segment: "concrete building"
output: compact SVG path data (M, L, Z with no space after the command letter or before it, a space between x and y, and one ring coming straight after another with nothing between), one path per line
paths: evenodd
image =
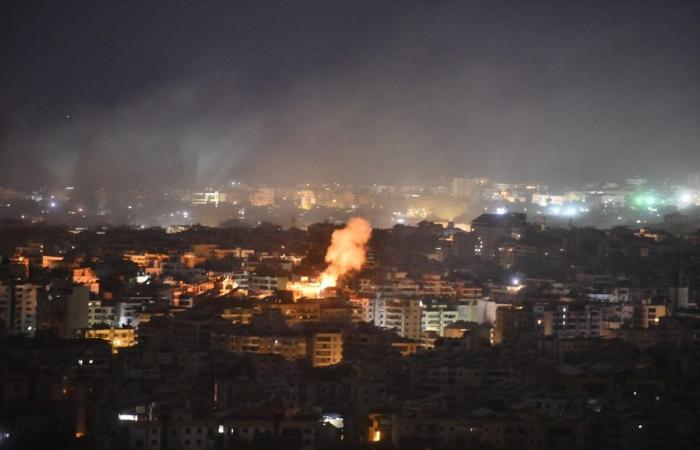
M308 190L303 190L299 192L299 209L309 210L313 208L316 204L316 196L314 191Z
M496 316L496 312L498 305L495 301L484 299L463 299L459 301L457 308L459 312L459 320L463 320L468 322L485 323L494 323Z
M69 338L74 337L77 330L89 327L90 305L90 295L91 291L89 286L72 286L64 289L58 295L62 296L65 303L66 311L66 315L64 337Z
M120 301L116 302L115 315L116 324L120 327L130 326L136 328L141 320L143 308L143 301L131 301Z
M83 285L87 285L92 293L98 294L100 286L99 279L95 272L89 267L82 268L77 268L73 270L73 274L72 279L73 283Z
M132 328L111 328L94 328L78 330L76 336L85 339L102 339L110 342L114 353L117 353L120 348L130 347L136 344L136 339L135 330Z
M218 191L208 191L204 192L198 192L192 194L192 205L213 205L218 208L218 204L226 201L226 194Z
M41 262L42 267L51 270L56 269L62 267L64 258L63 256L56 256L42 255L42 264Z
M437 302L433 303L422 303L421 320L421 332L434 331L440 336L444 336L444 330L446 326L459 320L459 313L457 305L443 302Z
M535 333L535 315L531 308L525 308L521 306L501 306L496 311L496 317L494 325L494 344L497 344L515 339L526 333Z
M0 334L4 333L13 335L22 334L34 337L37 327L37 286L32 284L18 284L2 283L0 286Z
M518 239L525 230L527 226L526 219L526 215L522 213L516 213L494 214L486 213L481 215L472 221L472 230L477 237L480 247L480 254L482 258L491 259L496 257L499 244L507 238Z
M666 305L656 305L645 303L633 305L632 325L636 328L652 328L659 325L660 319L668 314Z
M551 309L545 311L543 317L544 335L553 335L561 339L586 338L596 338L601 336L602 320L602 313L598 305L584 304L560 304Z
M275 192L273 188L268 188L260 187L251 195L250 200L251 205L260 207L271 206L275 205Z
M227 328L217 328L211 332L211 347L215 349L238 354L244 354L248 353L257 354L274 354L279 355L288 360L304 359L308 357L309 349L307 338L301 335L286 334L256 333L244 328L238 327L229 327Z
M375 298L373 304L373 321L376 326L389 329L394 329L400 336L415 339L419 339L421 335L421 324L422 318L420 300L413 298Z
M343 360L343 338L342 333L336 332L323 332L321 333L315 333L312 338L312 347L311 362L314 367L320 367L332 365L339 363Z
M92 328L98 325L104 325L110 327L114 327L116 322L115 320L116 316L116 308L111 305L106 305L99 301L90 301L88 305L88 327Z
M252 291L268 291L285 290L289 281L288 277L265 276L261 276L252 274L249 278L248 283L248 288Z

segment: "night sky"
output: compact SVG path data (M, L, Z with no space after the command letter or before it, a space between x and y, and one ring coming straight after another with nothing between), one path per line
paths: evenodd
M421 182L440 175L485 175L509 181L602 181L630 176L677 177L700 170L700 1L691 1L372 1L50 1L4 1L0 7L0 185L27 188L43 186L169 187L198 188L235 179L251 182L343 181L348 182Z

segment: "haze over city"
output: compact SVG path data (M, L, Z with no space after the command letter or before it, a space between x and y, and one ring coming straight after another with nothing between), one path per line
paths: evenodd
M500 0L447 1L5 0L0 7L0 450L700 450L700 70L700 1Z
M699 163L700 103L700 4L691 1L495 2L197 2L12 2L2 5L2 58L0 122L3 185L28 189L41 186L202 188L235 178L252 183L340 182L361 183L413 183L440 176L484 176L517 182L605 181L638 175L671 180L695 171Z

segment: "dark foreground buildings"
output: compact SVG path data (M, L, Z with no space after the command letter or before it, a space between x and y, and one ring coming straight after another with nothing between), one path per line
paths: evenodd
M173 234L161 229L100 228L84 230L4 224L0 229L0 449L41 448L110 449L523 449L699 449L700 361L700 315L696 307L700 292L700 233L673 234L654 229L554 228L528 223L523 215L507 214L477 217L470 231L431 223L374 230L363 270L343 278L335 289L322 291L316 282L334 224L317 224L305 230L263 224L255 228L184 228Z

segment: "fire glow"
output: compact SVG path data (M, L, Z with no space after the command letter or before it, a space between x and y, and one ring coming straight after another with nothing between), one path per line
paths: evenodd
M331 238L331 242L325 256L325 260L328 265L315 282L302 279L298 282L290 285L291 290L297 292L302 296L309 298L317 298L322 296L322 292L326 289L336 287L339 279L347 273L360 270L366 261L366 246L371 236L372 229L368 221L361 218L351 218L345 227L334 231Z
M366 261L366 245L370 238L372 230L369 222L361 218L353 218L348 221L345 227L334 231L331 238L331 242L326 254L325 260L328 265L320 277L321 288L335 287L339 278L349 272L360 270Z

